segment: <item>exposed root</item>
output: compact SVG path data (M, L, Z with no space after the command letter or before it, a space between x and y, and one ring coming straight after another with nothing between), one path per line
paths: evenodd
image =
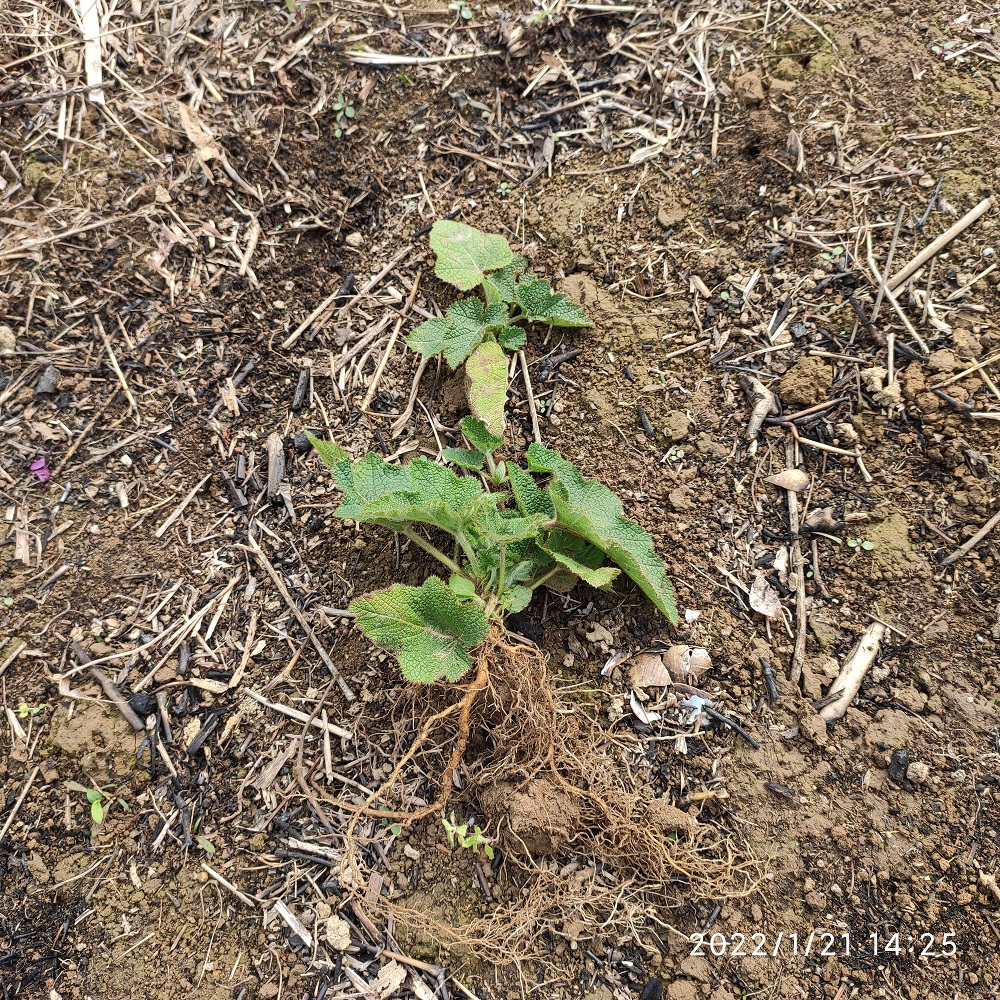
M640 929L661 909L707 894L717 899L746 893L756 880L756 863L735 853L732 843L707 824L699 824L665 802L655 800L647 787L636 781L600 724L556 701L541 651L495 629L477 651L476 676L459 701L433 712L428 706L416 737L379 788L358 805L329 799L350 814L344 870L345 882L360 888L367 884L355 830L363 816L376 816L406 825L441 812L449 799L455 774L470 743L473 751L462 769L471 782L467 790L488 813L505 851L504 879L513 891L500 893L511 901L494 905L487 914L456 928L438 920L433 915L382 896L367 897L399 924L428 934L443 945L474 946L477 954L500 962L539 956L552 944L548 932L574 939L602 934L602 925ZM452 729L451 746L433 803L413 809L381 809L375 804L400 795L403 771L416 764L433 771L430 761L447 751L440 739L442 726ZM514 816L518 803L531 805L533 795L538 804L538 819L526 826Z

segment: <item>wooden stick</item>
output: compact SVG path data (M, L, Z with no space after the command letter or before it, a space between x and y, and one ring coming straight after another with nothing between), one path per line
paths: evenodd
M363 288L338 310L338 315L343 317L360 298L366 294L377 284L411 252L412 248L407 246L391 259L387 265L369 280ZM334 292L323 301L286 339L281 346L285 351L292 346L311 325L335 302L338 293Z
M831 687L831 691L842 690L841 696L834 702L823 707L819 712L820 717L827 722L834 721L842 717L855 698L866 675L878 652L887 627L880 622L874 622L867 629L846 659L838 677Z
M157 539L161 538L167 530L181 515L192 500L210 478L211 472L204 476L188 494L174 511L163 523L154 534Z
M534 439L535 442L541 444L542 442L536 406L525 354L523 350L519 350L518 355L525 386Z
M992 200L987 197L932 242L888 281L886 287L888 291L893 292L982 216L992 207Z
M281 595L300 624L340 688L341 692L348 701L354 700L355 695L316 636L315 631L295 603L282 580L251 533L247 534L249 546L245 547L255 556L267 572Z
M985 523L983 527L951 554L941 561L941 565L945 567L950 565L968 553L976 545L998 524L1000 524L1000 511Z
M307 723L328 733L346 739L354 739L353 734L349 731L328 722L312 717L308 714L281 704L269 701L261 695L251 689L245 689L244 693L260 704L300 722Z
M2 842L13 822L15 817L41 767L36 765L29 776L2 829L0 829L0 842Z
M144 732L145 724L134 711L114 684L99 668L91 665L91 657L83 649L78 642L73 642L71 648L80 663L88 666L89 672L99 683L105 694L115 705L121 714L137 732Z
M792 570L796 575L796 633L789 675L792 684L797 685L800 679L805 657L806 633L806 596L804 563L799 534L799 516L796 490L786 489L791 545L790 553ZM787 437L785 443L786 469L796 469L795 457L796 447L793 437Z

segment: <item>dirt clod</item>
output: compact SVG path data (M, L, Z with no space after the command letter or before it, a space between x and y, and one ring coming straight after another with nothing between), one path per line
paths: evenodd
M827 399L832 385L832 368L820 358L804 357L795 363L778 382L779 395L783 403L788 404L812 405Z
M499 783L483 791L481 799L484 808L505 836L520 844L533 856L551 856L577 832L582 816L580 806L571 794L548 778L535 778L521 788L511 783Z

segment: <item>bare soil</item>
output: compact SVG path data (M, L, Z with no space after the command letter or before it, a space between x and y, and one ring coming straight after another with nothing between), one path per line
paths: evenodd
M1000 511L1000 398L996 203L895 292L904 323L879 285L983 199L998 196L1000 81L995 10L957 7L567 4L472 7L468 22L445 3L168 7L141 1L109 13L103 51L106 105L86 99L82 36L64 4L11 2L0 16L0 478L5 526L0 534L0 997L561 997L736 1000L751 997L977 998L1000 995L998 855L1000 527L951 560ZM311 427L357 453L436 454L466 411L461 376L431 362L403 420L419 364L404 335L453 299L434 275L425 231L450 214L507 239L589 311L592 329L530 338L525 352L542 440L619 493L668 566L685 619L669 630L634 590L540 595L513 627L543 649L559 707L629 794L659 803L656 835L704 864L668 879L602 862L559 793L512 773L485 794L481 761L498 759L482 714L448 806L497 844L496 858L450 847L439 817L409 825L365 818L356 831L358 869L344 864L350 811L391 773L420 720L451 693L406 690L391 659L369 647L343 612L353 597L394 580L418 584L429 570L421 551L332 517L338 497L300 432ZM708 649L713 667L698 683L748 736L669 706L648 723L633 710L627 665L601 674L612 655L680 642ZM790 680L800 622L787 493L766 481L788 458L810 476L798 512L827 514L802 536L806 633L800 680ZM877 659L843 719L827 727L816 712L853 645L874 620L889 626ZM432 803L451 746L445 730L405 775L389 808ZM502 962L481 944L495 913L522 912L521 952ZM517 460L535 433L521 370L511 383L509 460ZM749 376L776 393L782 409L748 442ZM82 662L92 657L139 716L136 730ZM768 619L749 605L758 576L781 609ZM104 822L67 781L99 792ZM777 700L769 698L761 657L775 668Z

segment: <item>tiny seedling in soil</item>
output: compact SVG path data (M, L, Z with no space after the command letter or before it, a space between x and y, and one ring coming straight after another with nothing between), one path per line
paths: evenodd
M503 434L508 362L503 350L518 351L526 342L525 324L535 323L573 329L592 325L584 311L564 294L553 292L549 283L526 271L527 259L513 253L505 237L484 233L467 224L441 219L431 228L430 245L437 255L435 275L464 292L479 287L483 296L463 298L449 307L444 317L435 317L421 324L408 336L408 346L426 357L442 354L452 370L464 363L469 407L493 435Z
M339 93L331 109L334 111L336 124L334 130L334 136L339 140L343 135L346 124L355 117L355 109L344 93Z
M456 825L455 814L453 810L449 818L442 816L442 822L450 847L455 848L456 846L478 853L482 852L488 861L494 859L494 850L478 825L474 825L470 834L468 823Z
M26 719L34 716L38 714L48 707L47 703L36 706L31 706L22 701L18 707L17 714L19 719Z
M69 790L84 794L90 806L90 812L95 830L102 825L107 815L109 805L112 800L111 794L107 791L97 788L87 787L75 781L67 781L64 786ZM118 797L117 801L123 810L128 811L127 804L124 799Z
M474 12L470 6L457 0L449 4L449 10L455 12L462 21L470 21L474 16Z
M846 544L851 548L857 551L871 551L875 548L874 543L868 540L857 538L846 538Z

